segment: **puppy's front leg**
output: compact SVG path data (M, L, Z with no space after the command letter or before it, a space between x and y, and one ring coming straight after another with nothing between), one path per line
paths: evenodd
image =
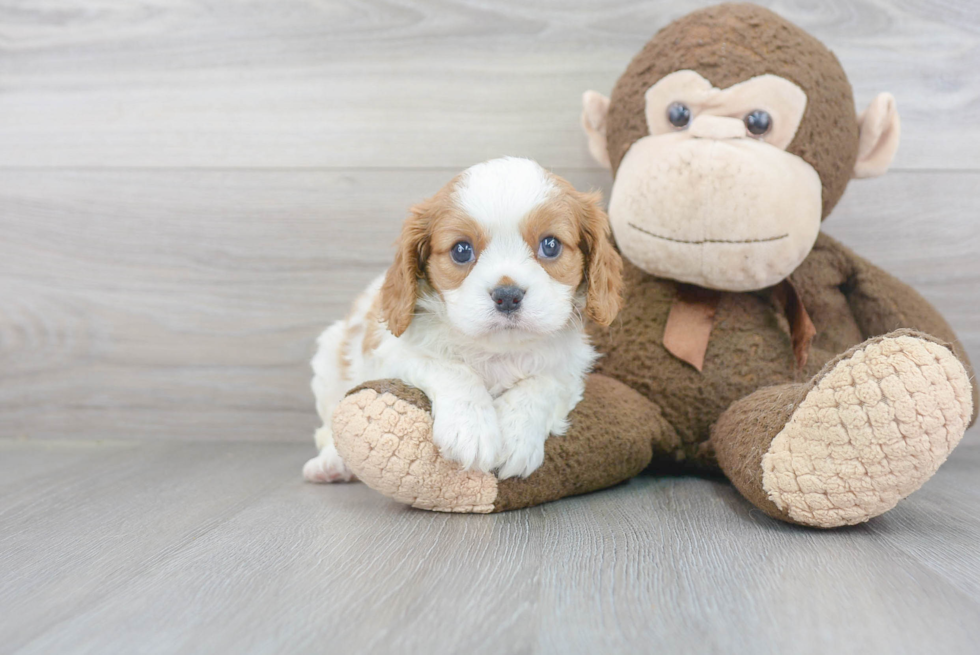
M498 464L502 445L497 415L491 397L482 380L466 367L450 363L419 359L411 359L400 363L396 377L423 390L432 401L433 415L433 441L444 457L459 463L465 468L489 472Z
M551 376L534 376L525 379L497 398L494 403L500 424L503 447L497 475L498 480L517 476L526 477L543 464L545 440L552 434L561 435L567 430L567 415L581 399L585 384L580 381L561 381Z

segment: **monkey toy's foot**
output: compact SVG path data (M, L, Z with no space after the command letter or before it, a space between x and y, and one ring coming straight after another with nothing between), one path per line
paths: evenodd
M962 364L946 346L912 331L901 331L867 341L829 363L810 383L762 389L733 405L716 424L712 437L721 466L740 490L767 513L785 520L816 527L832 527L863 522L888 510L930 478L962 438L972 415L971 382ZM746 440L749 433L759 446L754 448Z

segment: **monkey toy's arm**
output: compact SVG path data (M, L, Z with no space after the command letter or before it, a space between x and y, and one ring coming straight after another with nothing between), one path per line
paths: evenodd
M657 454L656 444L679 445L679 438L662 415L659 407L631 388L611 378L592 373L586 380L584 397L569 415L570 425L565 434L546 439L544 464L525 478L515 477L499 480L492 474L462 469L459 465L440 456L431 438L432 427L431 404L423 392L395 380L369 382L351 391L338 407L332 422L337 450L360 480L383 494L419 508L441 511L483 513L516 509L613 486L639 474Z
M980 397L974 371L964 348L952 329L940 313L914 289L844 247L838 246L850 265L849 276L843 287L851 311L865 339L882 335L898 329L907 328L918 330L949 343L958 359L962 362L973 382L973 413L971 424L976 421Z

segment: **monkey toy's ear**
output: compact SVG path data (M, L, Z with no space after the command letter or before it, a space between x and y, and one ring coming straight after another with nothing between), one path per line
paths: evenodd
M581 120L583 128L587 136L589 151L597 162L606 169L612 169L607 149L606 122L610 99L592 90L583 93L583 110Z
M886 172L892 161L898 148L900 137L900 121L894 97L888 93L880 93L858 118L860 132L858 156L853 173L853 178L867 178L879 176Z

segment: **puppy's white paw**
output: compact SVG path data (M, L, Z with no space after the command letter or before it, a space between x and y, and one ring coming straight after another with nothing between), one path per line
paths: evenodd
M303 466L303 476L307 481L317 483L348 482L356 479L354 475L337 452L332 443L323 448L318 456L311 459Z
M443 457L461 464L464 468L490 472L496 465L500 455L501 441L496 412L491 404L453 398L445 398L433 402L433 442L439 449Z
M521 405L519 397L504 394L495 401L495 407L500 425L501 437L503 445L497 471L497 479L504 479L514 477L527 477L544 462L544 444L551 431L551 416L547 414L538 415Z
M542 465L544 458L544 441L532 439L517 439L497 471L496 477L501 480L513 477L527 477Z

